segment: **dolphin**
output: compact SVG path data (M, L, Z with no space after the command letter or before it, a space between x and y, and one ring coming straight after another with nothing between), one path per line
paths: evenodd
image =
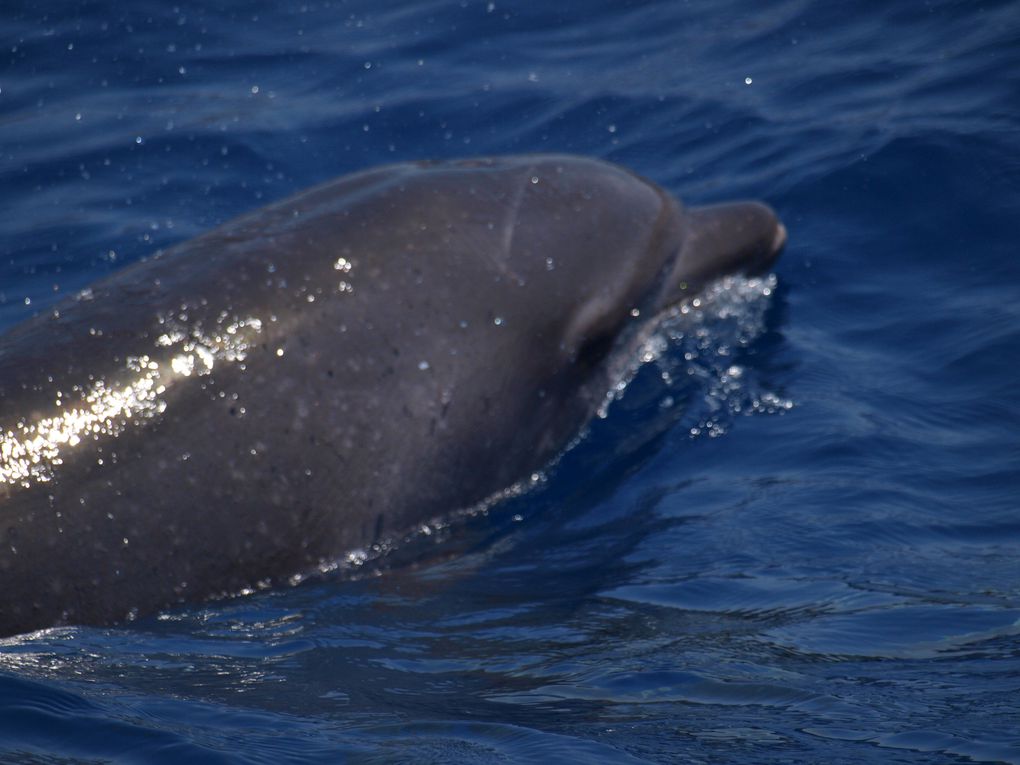
M607 161L563 155L528 155L467 160L395 164L344 176L258 210L125 268L0 336L0 635L66 624L108 624L172 606L284 583L448 512L480 503L549 464L592 416L657 316L725 274L767 272L785 243L786 231L771 209L755 201L687 208L658 185Z

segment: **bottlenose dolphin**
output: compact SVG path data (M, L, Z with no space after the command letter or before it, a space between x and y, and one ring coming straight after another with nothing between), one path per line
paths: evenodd
M765 272L783 247L786 232L768 206L747 202L688 209L657 185L611 163L571 156L535 155L447 162L398 164L349 175L280 201L115 273L0 337L0 634L11 634L59 624L102 624L188 602L281 582L439 515L480 502L548 464L592 416L643 333L660 313L724 274Z

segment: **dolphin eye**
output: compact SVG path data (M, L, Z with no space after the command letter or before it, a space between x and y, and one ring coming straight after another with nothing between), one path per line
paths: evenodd
M609 353L613 346L615 338L615 333L609 329L605 329L596 333L585 339L575 355L575 364L587 369L593 368L602 362Z

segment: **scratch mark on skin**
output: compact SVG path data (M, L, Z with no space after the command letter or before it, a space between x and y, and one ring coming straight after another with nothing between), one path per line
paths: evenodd
M509 268L508 263L511 257L513 241L525 193L528 185L531 181L534 166L529 165L525 170L518 185L514 191L504 222L502 236L501 258L498 264L501 272L511 277L521 285L525 282L516 272Z

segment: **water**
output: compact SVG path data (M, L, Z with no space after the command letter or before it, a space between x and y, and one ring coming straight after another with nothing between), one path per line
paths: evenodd
M398 551L384 576L338 577L106 629L65 628L3 641L0 651L0 758L7 762L828 762L1020 762L1020 524L1018 520L1020 304L1020 7L1015 3L844 4L813 2L380 3L248 4L221 11L153 3L5 3L0 19L0 326L11 325L127 262L328 177L386 161L526 151L568 151L620 161L697 203L744 196L768 199L782 214L792 237L774 284L737 282L663 331L643 364L581 441L534 489Z

